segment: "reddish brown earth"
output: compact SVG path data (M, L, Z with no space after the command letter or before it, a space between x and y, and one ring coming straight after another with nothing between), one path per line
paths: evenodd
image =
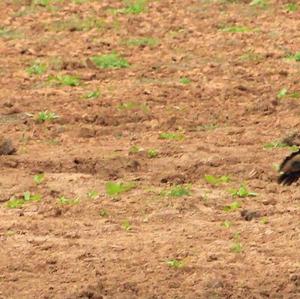
M266 8L250 6L248 1L169 0L148 2L146 11L139 14L122 13L111 9L124 7L121 1L84 1L80 4L64 1L45 7L23 0L2 0L0 4L1 27L0 32L0 120L2 137L11 139L17 150L16 154L0 156L1 175L0 180L0 298L275 298L300 299L300 185L285 187L277 185L275 167L290 152L289 148L264 149L264 145L281 139L300 129L300 112L299 99L286 96L277 100L277 93L284 88L294 92L300 91L300 63L286 57L300 50L300 10L291 13L285 9L288 1L269 1ZM90 56L117 52L129 61L131 67L122 69L99 69L87 60ZM108 181L135 182L136 188L114 199L106 194L105 185ZM51 85L48 77L57 74L77 75L82 82L78 87ZM26 203L20 208L10 209L7 205L10 198L20 196L26 191L43 196L40 201ZM191 189L190 196L172 197L161 194L176 184L188 184ZM239 187L243 182L250 190L257 193L256 197L233 198L227 190ZM152 46L128 46L126 40L139 37L151 37L159 40L159 44ZM205 174L230 176L231 182L215 186L208 184L203 178ZM25 71L37 59L49 67L43 75L30 75ZM81 28L69 20L76 17L97 19L100 25ZM55 112L60 118L42 123L35 122L36 115L43 110ZM159 133L183 133L184 140L159 140ZM251 32L232 33L221 30L230 25L249 27ZM238 200L242 207L232 212L224 212L224 206ZM256 212L254 220L246 221L240 214L245 209ZM100 89L101 95L98 99L84 99L85 93ZM62 196L80 201L76 205L61 204L58 200ZM37 186L32 177L44 171L45 180ZM155 148L160 154L150 160L146 150ZM181 261L180 267L172 267L166 262L174 259ZM91 199L86 194L92 190L99 192L99 198ZM120 104L136 103L132 109L120 109ZM190 78L190 84L180 84L180 77ZM132 154L132 146L139 146L142 150ZM124 221L128 221L132 229L124 230ZM223 221L232 225L226 229Z

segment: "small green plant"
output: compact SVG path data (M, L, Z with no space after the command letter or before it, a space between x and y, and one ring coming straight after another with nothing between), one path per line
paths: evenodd
M155 149L149 149L147 152L148 159L149 158L156 158L158 155L158 151Z
M106 193L110 196L113 197L120 195L122 193L128 192L136 187L136 184L132 182L128 183L114 182L107 182L105 186Z
M0 38L2 38L8 40L17 39L22 37L22 34L20 32L4 27L0 27Z
M288 148L293 152L298 151L299 147L295 145L293 145L291 146L281 141L272 141L274 142L266 143L263 147L266 149L283 148Z
M121 11L121 12L129 14L139 14L145 11L146 9L146 5L148 1L149 0L124 0L125 4L126 4L126 8Z
M269 222L269 221L267 217L263 217L260 219L260 223L264 224L268 224Z
M7 207L10 208L19 208L23 207L24 204L30 202L39 201L41 200L41 196L38 194L32 194L28 191L24 192L24 193L22 198L18 198L12 197L7 203Z
M288 12L292 13L298 11L299 7L297 3L287 3L285 6L285 10Z
M266 8L268 5L268 1L266 0L252 0L249 5L252 6L254 6L262 8Z
M224 206L223 210L226 212L233 212L240 208L241 206L240 202L236 201L233 202L228 205Z
M260 54L256 53L252 51L249 51L245 53L238 58L242 61L248 62L246 61L251 61L258 62L262 60L263 58L264 57Z
M99 215L104 218L110 217L109 216L109 214L107 210L106 209L102 209L99 211Z
M176 259L169 259L171 260L167 260L166 263L169 267L176 269L180 269L180 268L184 267L184 262L182 260Z
M124 220L122 223L122 227L125 231L129 231L132 230L132 226L128 220Z
M213 124L213 123L211 124L204 124L196 127L196 131L212 131L216 129L217 127L218 129L218 125L217 124Z
M229 220L225 220L222 224L222 226L228 229L229 228L233 225L232 224Z
M77 77L69 75L58 75L54 76L49 76L48 79L49 82L53 82L59 85L64 86L68 86L73 87L78 86L80 85L80 81Z
M257 196L257 193L249 191L246 185L242 184L238 189L234 189L230 190L230 194L234 197L239 197L243 198L244 197L252 197Z
M45 177L43 173L39 173L39 174L34 175L33 179L34 181L37 185L41 184L43 182Z
M159 43L160 42L156 39L152 38L148 38L144 37L146 38L141 38L131 39L127 40L126 43L129 46L143 46L154 47L158 45Z
M109 69L115 69L126 68L130 66L127 60L121 57L117 54L116 53L112 53L110 54L102 55L98 55L91 57L91 61L98 67L104 69L108 68Z
M37 117L37 121L41 122L52 121L58 118L58 114L57 116L54 112L50 112L46 110L44 111L42 111L38 113Z
M171 188L171 189L167 191L162 193L170 197L175 197L190 196L191 194L191 192L189 186L178 185Z
M136 145L135 145L131 147L130 146L129 153L130 154L136 154L144 150L140 147Z
M95 191L96 190L92 190L88 192L87 195L89 198L95 200L99 198L100 196L99 192Z
M30 75L40 75L44 74L47 70L47 65L45 64L43 64L37 61L38 62L34 62L31 66L26 69L27 73Z
M89 100L95 99L99 97L101 95L99 90L95 90L95 91L88 92L84 97Z
M225 175L218 177L211 175L204 175L204 178L206 182L212 185L218 186L219 185L223 183L227 183L230 182L230 177Z
M234 242L232 246L230 248L231 251L235 253L241 253L243 251L243 247L241 243L239 242Z
M63 205L74 205L79 204L79 199L77 198L73 199L71 198L67 198L64 196L62 196L58 198L58 202Z
M286 88L282 88L277 94L277 98L279 99L283 98L287 95L288 91L288 89Z
M184 139L184 135L180 133L162 133L159 135L159 139L174 140L175 140L179 141Z
M189 78L185 77L181 77L179 81L181 84L186 85L192 82L191 81Z

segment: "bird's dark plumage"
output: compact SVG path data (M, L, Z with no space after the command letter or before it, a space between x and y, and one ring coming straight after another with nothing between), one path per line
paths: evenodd
M285 159L281 164L278 170L282 173L281 174L278 178L278 183L281 184L286 185L290 185L295 182L300 178L300 150L298 151L293 153L289 156L285 158Z

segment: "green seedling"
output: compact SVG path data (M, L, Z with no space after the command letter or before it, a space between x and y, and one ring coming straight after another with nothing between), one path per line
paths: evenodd
M146 9L146 5L148 1L149 0L125 0L126 7L122 12L122 13L131 14L139 14L145 11Z
M112 53L110 54L102 55L98 55L91 57L91 61L98 67L104 69L115 69L126 68L130 66L127 60L121 57L117 54L116 53Z
M288 89L286 88L281 89L278 93L277 96L278 99L284 98L287 94L288 92Z
M177 197L190 196L191 194L190 188L186 186L180 185L178 185L171 188L171 189L165 192L162 192L162 195L166 195L170 197Z
M10 208L19 208L23 207L24 204L30 202L39 201L41 200L41 196L38 194L32 194L28 191L24 192L24 193L22 198L14 198L14 197L10 199L7 203L7 207Z
M266 0L252 0L249 5L252 6L254 6L262 8L266 8L268 5L268 1Z
M90 191L87 193L87 196L91 199L95 200L99 198L100 196L99 192L98 192L94 190Z
M63 205L74 205L79 204L79 199L77 198L73 199L71 198L67 198L63 196L62 196L58 198L58 202Z
M107 210L103 209L102 208L99 212L99 215L104 218L110 217L109 216L109 214Z
M38 62L33 63L30 67L29 66L26 70L29 75L40 75L44 74L47 70L47 66L48 65L44 64Z
M243 251L243 247L241 243L239 242L235 242L230 248L231 251L235 253L241 253Z
M54 112L50 112L46 110L47 111L42 111L38 113L37 117L37 121L41 122L52 121L58 118L58 114L57 116Z
M286 3L285 10L288 12L293 13L297 11L298 11L299 7L297 3L288 3L287 5Z
M257 196L257 193L249 191L247 187L245 187L247 186L243 184L238 188L240 189L234 189L230 190L230 194L234 197L238 197L242 198L247 197L253 197Z
M159 139L174 140L179 141L184 139L185 138L183 134L179 133L162 133L159 135Z
M232 226L232 222L231 222L227 220L225 220L222 224L222 226L228 229L229 228Z
M92 91L87 93L84 97L89 100L96 99L99 97L100 97L101 94L99 90L95 90L97 91Z
M126 44L129 46L138 46L136 47L143 46L154 47L158 45L159 44L159 40L152 38L137 38L135 39L130 39L126 41Z
M189 78L185 77L181 77L179 81L181 84L186 85L192 82L191 81Z
M124 220L122 224L122 228L126 231L130 231L132 229L132 225L130 224L128 220Z
M45 177L43 173L38 173L40 174L34 175L33 179L34 181L37 185L41 184L44 180Z
M267 217L263 217L260 219L260 223L264 224L268 224L269 222L269 221Z
M298 151L299 147L295 145L290 146L287 144L283 142L279 141L272 141L274 142L266 143L263 147L266 149L283 148L288 148L293 152Z
M135 188L136 188L136 184L132 182L128 183L114 182L107 182L105 186L105 189L108 196L114 197L126 192L127 192Z
M169 259L171 260L167 260L166 263L169 267L176 269L180 269L180 268L184 267L184 262L182 260L174 259Z
M49 76L48 79L49 82L53 82L56 84L63 86L68 86L73 87L78 86L80 85L80 81L77 77L69 75L58 75L54 76Z
M148 159L149 158L156 158L158 155L158 151L155 149L149 149L147 152Z
M140 147L136 145L132 146L129 150L129 154L136 154L144 150Z
M257 62L262 60L263 58L264 57L260 54L256 53L252 51L250 51L240 56L239 59L242 61L252 61Z
M204 178L206 182L212 185L213 185L217 186L223 183L227 183L230 182L230 177L228 176L224 176L226 175L218 177L211 175L204 175Z
M240 208L241 206L240 202L236 201L232 202L231 204L224 206L223 210L226 212L233 212Z

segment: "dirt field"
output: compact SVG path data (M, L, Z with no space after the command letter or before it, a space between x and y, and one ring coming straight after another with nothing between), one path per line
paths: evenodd
M285 188L276 183L278 164L293 150L281 140L300 129L300 6L287 1L253 1L183 0L138 1L134 3L104 0L1 0L0 5L0 121L2 138L12 140L15 152L0 156L0 299L55 298L191 298L272 298L300 299L300 183Z

